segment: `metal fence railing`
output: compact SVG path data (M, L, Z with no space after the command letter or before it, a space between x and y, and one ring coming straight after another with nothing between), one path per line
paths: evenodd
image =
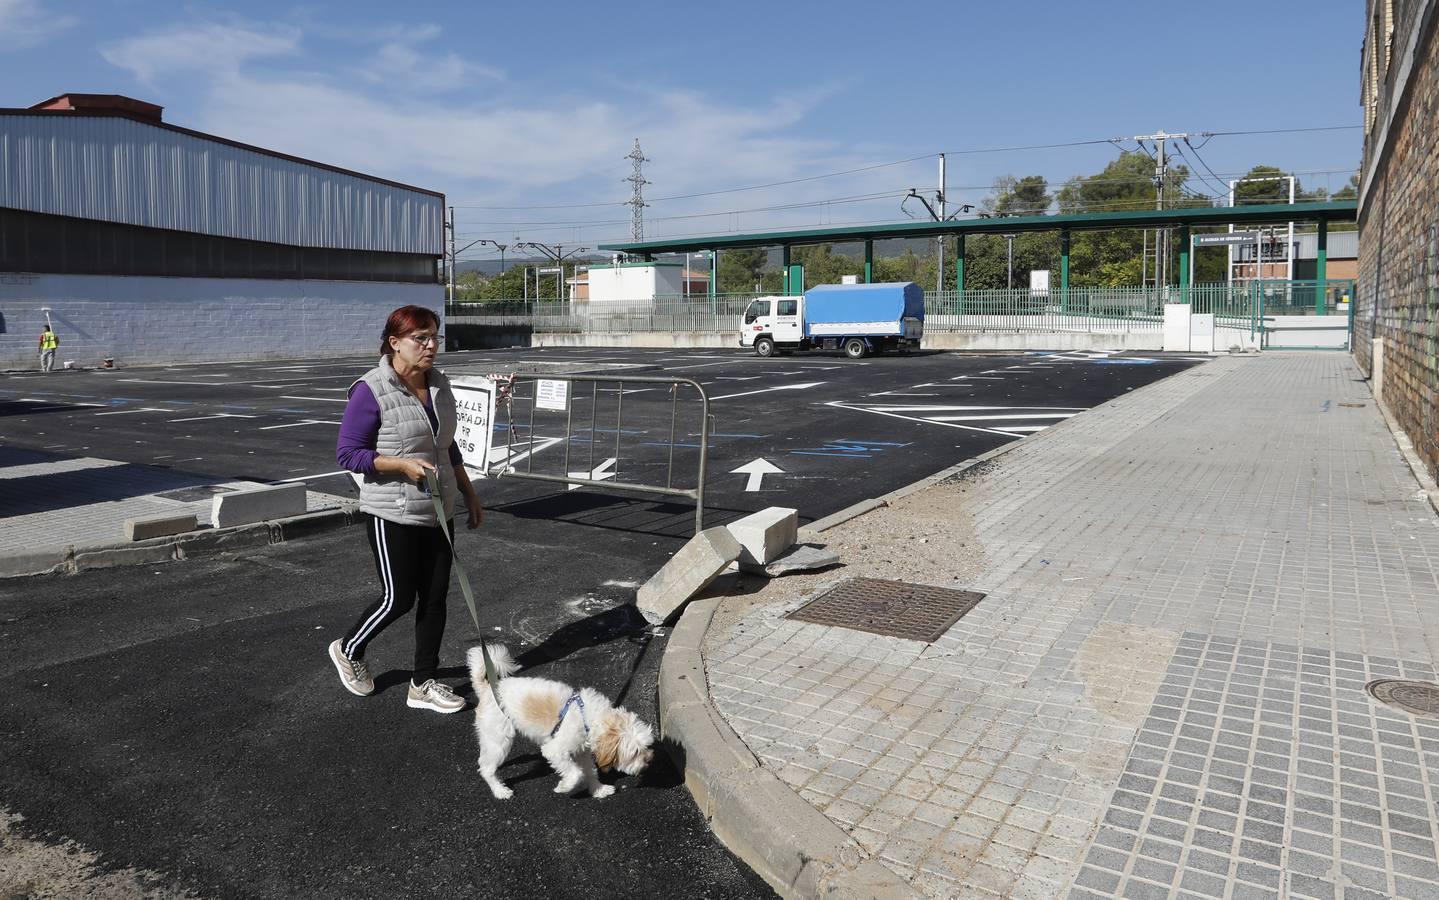
M1325 281L1260 281L1196 284L1182 290L1179 286L1068 287L1037 291L1026 288L929 291L925 294L926 332L1071 333L1137 333L1162 331L1165 304L1188 302L1195 313L1214 313L1218 325L1256 327L1263 316L1345 314L1353 291L1353 280L1333 279ZM536 332L609 334L643 332L736 332L745 307L758 293L676 296L631 301L544 301L460 302L446 304L446 315L463 322L525 324Z
M932 332L1016 332L1022 333L1158 331L1162 329L1164 297L1157 290L1129 287L1103 288L1072 288L1066 292L1058 290L1036 291L1028 289L978 289L958 291L927 292L925 298L925 330Z
M512 376L510 397L502 404L502 420L494 423L507 436L503 452L493 454L488 470L489 475L568 485L666 495L694 500L694 533L703 530L708 454L713 426L708 397L702 385L693 379L663 376L576 375L521 375ZM663 392L625 401L626 392L641 393L635 385L663 388ZM561 448L536 462L537 448L557 443ZM693 389L698 411L687 394L682 408L679 392ZM540 396L548 386L551 390L547 401ZM601 419L602 396L607 407ZM677 447L685 456L677 461ZM697 444L690 439L694 428Z

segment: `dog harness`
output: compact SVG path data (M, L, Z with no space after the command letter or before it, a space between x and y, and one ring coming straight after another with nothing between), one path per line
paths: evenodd
M584 705L579 689L575 689L571 694L560 711L557 722L549 735L554 738L563 723L566 715L571 706L578 706L583 728L587 737L590 735Z

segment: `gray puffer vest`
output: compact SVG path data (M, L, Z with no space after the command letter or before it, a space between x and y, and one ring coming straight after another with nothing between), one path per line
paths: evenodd
M425 460L435 464L447 515L452 518L458 508L459 488L447 453L456 430L456 413L454 399L447 376L431 368L427 378L430 400L438 421L438 433L433 432L424 408L402 383L386 357L381 357L379 364L351 385L350 390L363 381L373 393L380 410L380 425L375 448L380 455ZM360 507L363 512L399 524L439 526L433 504L427 490L396 475L364 475L360 487Z

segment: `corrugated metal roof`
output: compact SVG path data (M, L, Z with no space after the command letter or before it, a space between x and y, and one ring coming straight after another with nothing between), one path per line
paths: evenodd
M118 116L0 115L0 205L42 213L292 245L441 255L444 237L442 196L267 153L178 129Z

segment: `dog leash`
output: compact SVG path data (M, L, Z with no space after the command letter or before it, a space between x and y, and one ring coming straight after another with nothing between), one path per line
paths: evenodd
M441 497L441 488L435 470L430 469L426 471L427 488L442 530L450 547L454 569L457 574L464 599L479 639L487 681L498 705L503 709L503 705L498 694L497 685L500 676L488 650L487 643L478 619L473 591L466 573L457 556L455 544L450 531L450 525Z

